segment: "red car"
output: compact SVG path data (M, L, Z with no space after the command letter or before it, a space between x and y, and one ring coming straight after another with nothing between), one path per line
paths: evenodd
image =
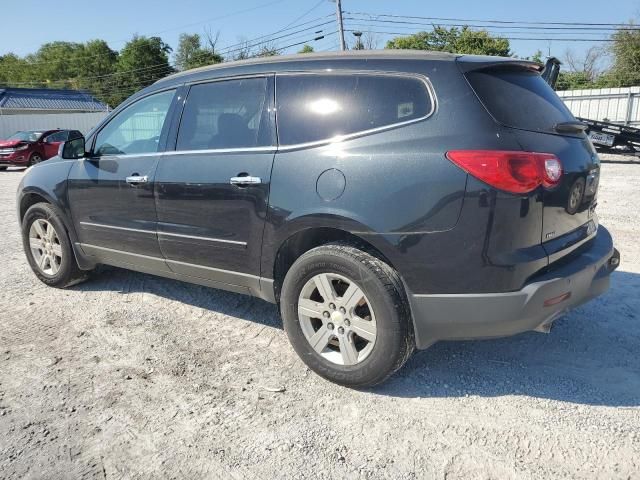
M24 131L17 132L6 140L0 140L0 170L6 170L8 166L30 166L50 158L57 155L59 146L62 142L82 136L81 132L74 130L64 130L56 129L54 130Z

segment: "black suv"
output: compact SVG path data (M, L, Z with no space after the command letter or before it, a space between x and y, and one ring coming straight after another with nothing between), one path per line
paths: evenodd
M362 53L301 55L227 63L169 76L131 97L86 137L64 143L62 156L28 170L18 190L18 207L26 255L35 274L48 285L62 287L79 281L98 264L107 264L251 295L279 304L289 341L306 364L322 376L340 384L358 387L378 384L403 365L415 347L423 349L440 340L498 337L531 330L547 331L560 314L604 292L620 259L607 230L599 225L594 211L601 163L583 129L541 77L539 64L514 59L419 52L370 51Z

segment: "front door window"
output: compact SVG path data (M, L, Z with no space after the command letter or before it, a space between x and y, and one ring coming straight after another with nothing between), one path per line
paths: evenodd
M100 132L97 136L93 154L98 156L109 155L122 155L152 153L157 152L159 148L159 141L164 123L172 101L175 91L171 90L146 97L129 106L113 118Z

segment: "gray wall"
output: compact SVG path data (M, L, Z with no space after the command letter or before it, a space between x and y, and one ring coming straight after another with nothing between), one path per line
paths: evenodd
M557 92L574 115L592 120L607 120L614 123L619 123L638 127L640 123L640 87L627 87L623 88L611 88L562 91Z
M17 131L22 130L43 130L60 128L63 129L72 129L81 131L83 134L87 134L89 130L95 126L106 116L108 112L99 112L97 113L68 113L46 114L29 114L7 115L0 115L0 139L5 139Z

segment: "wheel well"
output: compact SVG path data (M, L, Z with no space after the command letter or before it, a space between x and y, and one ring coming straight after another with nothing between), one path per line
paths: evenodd
M51 203L47 199L40 195L35 193L30 193L23 196L21 200L20 207L20 222L23 219L25 214L30 207L38 203Z
M383 254L376 248L368 242L357 236L342 230L331 228L311 228L300 231L288 238L280 247L276 256L274 268L274 288L276 300L279 299L281 286L288 271L295 261L298 258L306 252L314 248L325 244L342 241L355 246L380 259L391 266L393 266Z

